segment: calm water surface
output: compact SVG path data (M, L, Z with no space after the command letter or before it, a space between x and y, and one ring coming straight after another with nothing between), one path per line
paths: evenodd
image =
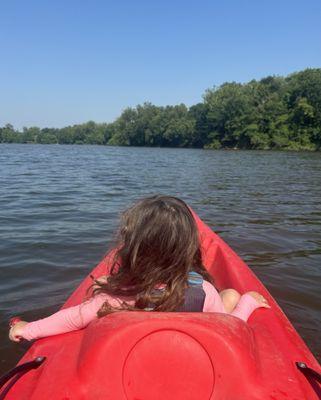
M10 343L7 337L7 321L11 315L21 315L28 320L39 318L58 309L83 278L101 258L112 240L120 211L137 198L156 193L177 195L189 203L200 215L250 266L272 293L316 356L321 359L321 293L321 153L303 153L211 151L190 149L126 148L91 146L0 145L0 317L1 321L0 368L1 372L13 366L24 351L23 346Z

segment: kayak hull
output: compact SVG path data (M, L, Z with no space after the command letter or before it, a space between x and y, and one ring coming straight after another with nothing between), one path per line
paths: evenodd
M25 374L6 393L5 399L34 400L50 399L79 400L83 399L156 400L161 399L174 400L214 399L223 400L268 399L277 400L286 399L309 400L320 399L321 389L317 382L306 377L297 368L295 363L299 361L320 373L321 367L270 294L249 268L198 216L194 214L199 230L204 264L215 279L215 284L219 290L232 287L242 293L252 290L258 291L267 298L272 309L261 309L254 312L247 323L230 315L211 313L168 313L146 312L121 312L94 321L85 329L42 339L34 343L19 363L26 362L40 356L46 356L46 360L40 367ZM82 302L92 281L89 275L64 304L68 307ZM111 253L90 273L96 277L107 274L110 267Z

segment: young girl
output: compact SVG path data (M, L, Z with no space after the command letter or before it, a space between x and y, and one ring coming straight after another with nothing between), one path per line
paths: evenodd
M22 339L31 340L84 328L93 320L113 312L131 310L215 312L228 313L246 321L252 312L259 307L270 308L263 296L255 292L249 292L241 296L235 289L227 289L219 294L213 285L211 277L203 265L197 227L191 211L183 201L174 197L158 195L141 200L123 214L120 226L118 242L110 275L96 280L92 290L92 298L79 305L61 310L46 318L32 322L19 321L10 329L9 338L17 342Z

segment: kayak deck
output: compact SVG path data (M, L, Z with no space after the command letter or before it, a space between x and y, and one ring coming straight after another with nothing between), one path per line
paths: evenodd
M214 313L168 313L146 312L121 312L93 321L86 329L37 340L19 363L32 360L39 356L46 356L46 360L40 367L25 374L11 387L4 399L34 400L47 399L109 399L152 400L234 399L266 399L279 400L283 399L312 400L320 398L321 387L315 380L305 377L294 364L299 361L320 373L321 368L303 341L270 294L248 267L210 228L194 215L199 229L204 264L215 279L215 285L220 290L232 287L242 293L253 290L263 293L272 309L260 309L254 312L247 323L229 315ZM82 302L87 290L93 280L88 276L63 306L68 307ZM91 273L95 278L105 274L111 264L108 255Z

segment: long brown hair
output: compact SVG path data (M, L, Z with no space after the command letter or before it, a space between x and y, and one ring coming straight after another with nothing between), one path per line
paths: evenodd
M211 282L211 277L203 265L197 227L191 211L182 200L169 196L157 195L140 200L122 214L118 237L118 244L110 274L107 279L106 283L100 283L96 281L99 287L94 290L94 294L102 292L116 297L125 298L135 298L135 305L131 306L125 301L121 302L119 307L112 307L106 302L98 313L99 317L115 311L124 310L141 310L153 306L153 311L173 311L184 302L184 294L187 283L189 271L194 270ZM160 291L155 291L156 285L164 285L164 289Z

